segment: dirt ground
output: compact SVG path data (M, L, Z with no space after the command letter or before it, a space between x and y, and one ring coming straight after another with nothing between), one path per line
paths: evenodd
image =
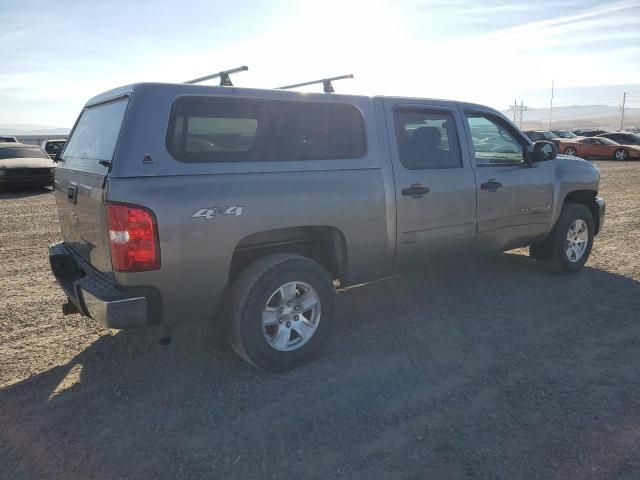
M602 194L608 201L606 226L585 269L576 276L558 276L543 271L521 251L342 291L339 295L336 332L316 363L279 376L250 369L231 352L215 350L206 327L194 326L178 330L170 347L159 346L155 330L108 331L76 315L62 317L63 296L49 271L46 247L60 236L51 192L0 193L0 479L52 478L345 478L640 479L640 163L602 162Z

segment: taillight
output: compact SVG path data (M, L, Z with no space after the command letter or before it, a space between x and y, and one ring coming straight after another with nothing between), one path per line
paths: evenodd
M157 225L154 214L150 210L140 206L117 203L107 203L107 210L109 237L113 270L121 272L137 272L155 270L160 269L160 255Z

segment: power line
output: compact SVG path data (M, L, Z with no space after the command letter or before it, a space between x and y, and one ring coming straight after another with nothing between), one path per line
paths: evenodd
M555 80L552 80L551 93L550 105L549 122L549 130L551 129L552 119L553 107L554 87Z
M520 105L518 106L517 100L514 100L514 104L509 107L508 111L513 113L513 122L518 124L521 128L523 119L523 111L529 111L530 109L529 107L525 106L522 100L520 101Z
M623 100L621 110L621 117L620 130L623 130L624 117L625 111L625 106L626 102L627 92L624 92L623 95Z

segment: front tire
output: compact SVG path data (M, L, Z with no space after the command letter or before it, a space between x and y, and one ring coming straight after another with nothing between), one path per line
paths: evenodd
M580 271L588 259L592 248L595 229L592 213L585 205L573 203L566 203L563 207L559 220L547 239L541 244L531 246L530 253L532 257L542 261L545 267L554 272L568 274Z
M308 258L291 254L272 254L258 260L243 271L231 289L229 301L230 321L231 325L229 341L235 352L249 363L261 369L280 372L292 369L309 361L315 356L331 332L335 301L335 290L330 276L322 266Z
M576 149L572 147L569 147L564 150L564 154L570 156L576 156L577 154L577 153Z
M628 151L624 149L619 149L614 152L613 159L619 161L624 161L628 159L629 155L628 156Z

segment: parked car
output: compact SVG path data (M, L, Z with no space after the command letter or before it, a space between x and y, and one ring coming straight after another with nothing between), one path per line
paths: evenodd
M611 133L607 133L601 134L596 137L601 138L607 138L619 144L624 145L633 145L640 146L640 135L634 133L622 132L613 132Z
M535 131L529 130L524 132L533 142L545 140L554 143L558 148L560 139L556 135L549 131Z
M640 146L628 145L621 145L607 138L601 137L586 137L572 140L562 140L560 143L560 151L565 154L571 156L576 156L584 158L594 158L621 160L636 159L640 158Z
M556 138L574 138L578 137L577 135L570 131L566 130L551 130L550 132L555 135Z
M573 133L578 136L587 137L592 137L605 133L607 133L607 131L599 129L581 129L577 130L574 130Z
M18 141L16 137L14 136L0 136L0 143L18 143Z
M51 159L41 148L37 146L11 142L0 143L0 184L8 184L19 185L49 186L53 184L54 170L54 165Z
M42 147L45 151L51 158L55 158L57 154L61 153L66 143L66 139L52 139L50 140L46 140L42 142Z
M576 273L584 266L604 219L605 204L598 194L599 170L589 162L558 156L555 145L545 141L533 143L499 111L475 104L412 98L356 96L175 84L138 84L110 90L90 100L79 116L55 171L55 195L64 242L50 246L51 269L68 299L64 313L79 312L116 329L159 324L166 329L187 321L212 321L240 356L257 367L280 372L310 360L333 329L335 285L356 285L419 268L452 254L459 269L460 253L498 251L529 246L531 257L560 273Z

